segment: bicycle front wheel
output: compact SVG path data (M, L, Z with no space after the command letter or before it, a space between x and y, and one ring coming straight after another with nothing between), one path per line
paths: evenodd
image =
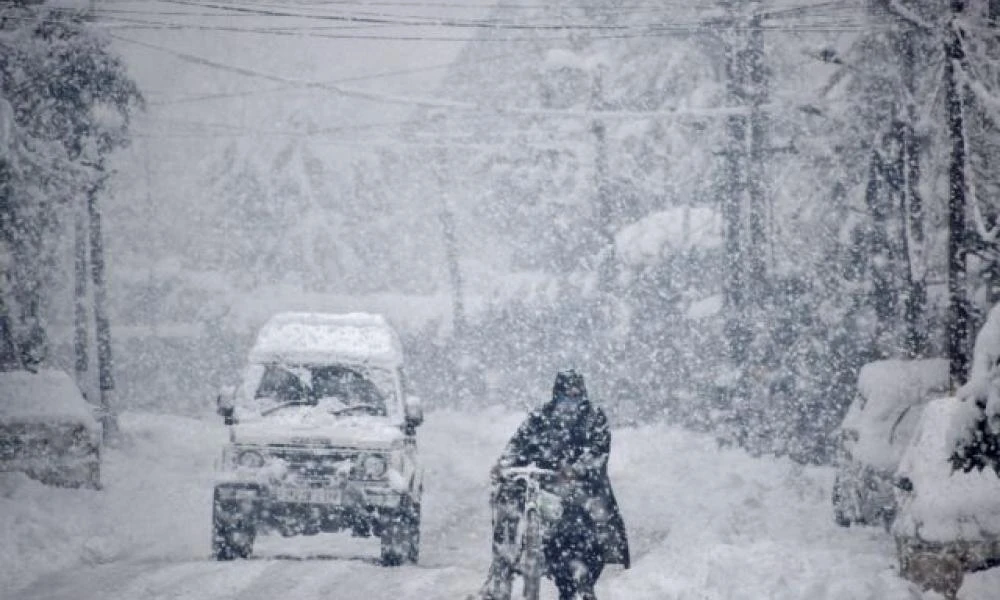
M538 600L541 582L543 557L539 515L536 509L527 510L525 517L525 527L523 541L524 545L523 560L523 600Z

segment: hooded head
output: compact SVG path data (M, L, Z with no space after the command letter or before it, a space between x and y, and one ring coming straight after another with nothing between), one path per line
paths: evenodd
M578 413L588 400L583 376L572 369L557 372L553 387L551 404L554 412L562 416L568 416Z

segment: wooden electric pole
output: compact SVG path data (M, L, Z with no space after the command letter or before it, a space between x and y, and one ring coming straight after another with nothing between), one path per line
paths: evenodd
M118 427L112 396L114 387L112 347L110 323L107 313L106 283L104 254L100 212L98 206L98 193L103 184L103 165L98 165L100 180L88 190L87 203L87 210L90 228L90 262L93 287L93 300L98 369L98 383L105 442L118 436Z
M725 334L728 341L729 356L734 365L745 363L749 349L749 333L747 329L747 285L744 269L743 221L744 217L745 173L745 152L747 129L747 116L735 108L744 106L746 99L744 84L745 53L734 45L727 35L725 39L726 75L726 90L727 104L734 109L727 117L725 124L730 146L723 154L725 158L726 181L723 195L722 208L724 227L725 268L724 291L723 297L726 310Z

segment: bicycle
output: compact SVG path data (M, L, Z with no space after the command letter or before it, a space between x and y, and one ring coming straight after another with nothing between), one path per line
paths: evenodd
M520 576L523 582L522 591L522 600L538 600L541 580L545 570L543 544L549 529L561 520L563 512L563 501L560 494L545 488L543 484L552 485L557 482L557 472L532 466L500 468L499 479L509 484L523 484L523 500L519 503L521 513L512 546L517 551L511 562L512 573Z

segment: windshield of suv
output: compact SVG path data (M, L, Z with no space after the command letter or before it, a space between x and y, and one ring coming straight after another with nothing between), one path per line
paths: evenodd
M358 371L342 365L293 365L270 364L265 367L253 397L259 401L260 415L265 416L278 412L285 407L300 406L318 406L333 415L365 414L384 416L386 412L386 400L375 384Z

